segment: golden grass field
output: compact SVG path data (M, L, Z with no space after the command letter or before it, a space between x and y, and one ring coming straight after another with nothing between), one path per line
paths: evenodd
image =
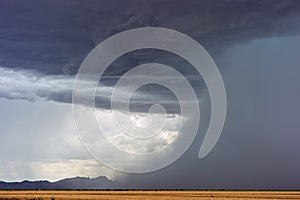
M267 200L278 199L300 199L300 192L272 191L273 192L265 191L267 192L259 191L0 191L0 200L8 199L45 200L74 199L116 200L167 200L165 199L177 200L181 199L186 200L192 200L196 199L203 200L227 200L231 199L238 200L262 200L269 199Z

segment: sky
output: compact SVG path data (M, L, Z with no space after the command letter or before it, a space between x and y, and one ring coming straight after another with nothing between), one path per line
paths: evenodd
M172 0L138 1L104 0L44 1L31 0L24 2L15 0L0 0L0 177L2 181L45 180L54 181L69 177L82 176L96 177L103 176L120 182L130 188L175 188L198 189L300 189L300 161L299 157L300 147L299 103L300 99L299 69L300 57L300 4L297 0L275 1L237 0L215 1L182 1ZM204 47L216 63L224 81L227 99L227 113L224 127L220 138L213 150L203 159L198 159L198 152L208 126L211 113L209 93L203 79L187 61L170 53L151 49L133 51L120 57L110 65L100 80L101 87L97 87L94 113L98 122L104 124L106 138L119 148L132 152L158 152L175 141L179 141L182 133L176 129L181 118L186 128L193 120L180 113L176 96L165 88L152 84L139 88L131 99L130 108L134 115L131 120L139 125L145 123L143 116L152 104L161 103L168 113L168 120L161 135L148 143L134 143L125 135L120 135L110 118L114 112L122 115L123 110L112 108L110 100L115 85L119 78L135 66L150 62L154 62L172 66L186 77L195 91L199 101L201 116L198 132L191 146L171 165L153 172L135 174L122 172L110 168L97 161L86 149L94 148L98 151L106 153L113 162L120 162L114 152L101 141L93 138L83 146L77 133L72 110L72 91L77 72L81 64L90 51L105 39L123 31L146 26L163 27L179 31L193 38ZM91 108L84 104L78 104L81 110L80 120L89 128L87 133L96 133L89 121L87 113ZM130 92L123 86L117 101L122 102ZM126 158L129 165L137 162L137 157ZM164 117L161 112L152 113L156 120ZM147 161L140 163L141 167L148 166ZM188 128L183 134L189 134Z

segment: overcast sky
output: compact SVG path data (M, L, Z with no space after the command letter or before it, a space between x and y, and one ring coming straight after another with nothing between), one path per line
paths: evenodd
M215 1L178 1L174 0L136 1L86 1L82 0L70 1L34 1L0 0L0 180L6 181L35 180L45 179L53 181L68 177L83 176L94 177L104 175L111 179L120 181L128 187L137 188L255 189L300 189L300 125L299 121L300 107L300 67L300 4L297 0L275 1L237 0ZM123 31L144 26L152 26L169 28L185 33L203 45L218 66L224 81L227 95L227 115L222 135L212 152L204 159L198 159L198 152L208 125L210 116L210 102L207 89L201 77L186 61L166 52L147 50L135 51L122 56L112 64L101 79L103 86L96 91L96 118L105 123L107 132L115 134L115 127L108 120L112 112L110 100L114 84L126 72L137 65L149 62L156 62L170 65L186 76L197 93L200 102L201 120L198 135L189 149L173 164L160 170L143 174L128 174L108 168L96 161L83 147L77 135L72 112L72 91L76 73L82 61L93 48L108 37ZM175 97L165 88L150 85L138 90L132 99L132 111L142 115L147 110L149 104L162 103L171 116L164 136L144 146L132 143L125 138L118 135L109 135L115 144L130 151L156 151L180 137L176 129L180 115ZM109 149L101 146L101 141L94 141L93 145L97 144L114 159ZM135 163L134 156L128 160ZM81 117L85 118L84 110Z

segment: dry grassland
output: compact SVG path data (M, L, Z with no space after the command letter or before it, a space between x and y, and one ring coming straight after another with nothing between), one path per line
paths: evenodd
M300 199L300 192L294 192L276 191L272 192L254 191L244 191L246 192L238 191L173 191L0 191L0 200L8 199L13 200L20 199L25 200L58 200L62 199L71 200L79 199L102 200L167 200L165 199L177 200L181 199L186 200L228 200L232 199L237 200L260 200L287 199Z

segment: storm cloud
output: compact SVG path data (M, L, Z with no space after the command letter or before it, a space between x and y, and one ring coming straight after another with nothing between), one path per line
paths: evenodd
M48 1L30 0L25 2L16 0L0 0L0 145L0 180L44 179L55 180L71 176L90 176L105 175L111 178L121 179L122 184L129 188L181 188L204 189L300 189L299 174L300 167L299 152L299 107L300 97L299 93L300 11L300 2L296 0L226 0L222 1L132 0L127 1L115 0L96 0ZM74 127L71 107L73 86L76 74L83 60L94 47L109 37L123 31L144 26L163 27L177 30L190 36L204 46L216 63L224 80L228 101L228 110L225 126L221 137L215 148L205 159L199 160L197 155L210 119L210 100L205 84L200 76L187 61L172 54L151 49L138 50L124 55L114 61L101 78L96 95L96 106L100 115L99 119L104 121L111 111L110 98L115 84L122 75L137 65L153 62L172 66L187 78L197 93L200 105L201 115L200 127L196 138L191 146L175 163L161 170L144 174L135 174L121 173L99 164L83 149ZM160 103L165 106L175 119L179 116L177 98L165 88L153 84L140 88L133 94L131 107L137 116L144 112L153 104ZM139 148L145 151L157 150L177 137L175 120L160 140L146 146L133 145L121 135L112 135L112 139L118 145L126 146L129 151ZM140 124L141 120L137 117L133 121ZM124 96L129 95L124 87ZM65 170L57 171L62 165ZM175 77L164 77L171 80ZM103 151L110 153L108 148Z
M99 1L95 0L83 1L79 0L71 1L45 1L31 0L26 3L15 0L0 0L0 30L1 34L0 53L0 66L15 68L35 69L43 73L58 74L75 74L83 60L90 50L105 39L117 33L134 28L149 26L155 26L173 29L184 33L199 41L210 53L219 53L232 44L250 41L254 39L281 36L290 36L299 34L300 29L299 22L300 16L299 12L300 2L293 0L280 1L276 0L250 1L231 0L223 1L179 1L167 0L161 1L157 0L151 1L144 0L140 1L132 0L124 2L116 0L110 1ZM139 62L145 58L144 54L135 53L122 62L115 62L118 69L110 74L119 74L127 70L122 65L126 62L134 64ZM161 56L151 56L152 61L161 60Z

